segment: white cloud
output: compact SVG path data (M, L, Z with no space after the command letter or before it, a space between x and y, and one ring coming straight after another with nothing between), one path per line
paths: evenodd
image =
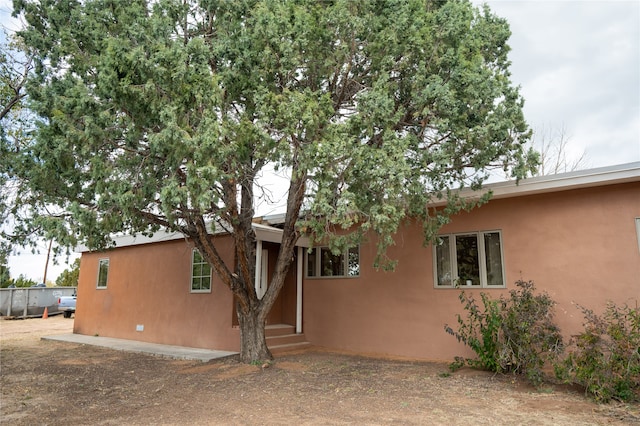
M488 1L489 6L496 14L507 19L512 31L511 40L512 80L521 87L525 102L525 116L535 131L545 127L564 128L578 154L585 150L591 167L604 166L640 160L640 2L634 1Z
M24 249L8 258L8 264L10 272L12 278L16 278L22 275L37 282L42 282L44 277L44 272L46 261L46 254L47 248L43 244L36 253L31 253L28 249ZM68 269L75 259L80 255L75 253L68 257L63 255L55 259L51 255L47 271L47 281L55 282L57 277L66 269Z

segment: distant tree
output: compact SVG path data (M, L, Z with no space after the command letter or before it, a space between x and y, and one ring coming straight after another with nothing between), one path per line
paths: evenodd
M58 286L77 286L79 277L80 265L80 258L75 259L70 268L65 269L58 277L55 284Z
M543 128L538 131L534 131L530 144L532 149L536 150L539 154L540 161L534 174L541 176L569 172L583 169L588 167L588 159L586 151L582 151L578 154L572 155L569 151L569 147L570 137L568 137L564 126L556 130Z
M507 39L511 35L506 21L493 15L487 6L479 10L466 1L257 1L106 1L14 0L15 10L28 23L19 36L36 55L35 75L29 86L30 108L40 116L36 141L20 163L36 197L30 203L41 209L57 207L59 214L39 217L38 225L62 244L75 244L79 238L90 248L108 248L112 232L150 233L162 228L186 235L235 296L241 335L241 359L247 362L272 358L264 337L264 325L291 265L297 239L305 233L316 243L329 241L334 251L358 242L368 234L376 235L379 265L390 265L385 253L402 221L410 217L422 222L427 239L454 213L477 202L460 200L450 190L459 186L479 188L493 168L509 168L521 178L533 167L525 147L530 134L522 113L523 99L510 80ZM269 167L287 171L289 182L282 239L267 292L260 299L254 287L256 240L252 225L256 199L261 196L260 174ZM215 229L228 231L234 241L234 262L226 262L212 234ZM449 199L447 210L427 209L431 199Z
M12 283L11 277L6 254L0 251L0 288L5 288L11 285Z
M40 284L39 283L21 274L17 278L13 280L12 284L20 288L31 287L35 285Z

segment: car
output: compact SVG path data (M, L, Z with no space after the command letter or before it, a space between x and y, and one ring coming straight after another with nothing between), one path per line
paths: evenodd
M76 306L76 297L75 293L73 296L62 296L58 298L58 310L63 312L64 318L71 318L71 314L75 314Z

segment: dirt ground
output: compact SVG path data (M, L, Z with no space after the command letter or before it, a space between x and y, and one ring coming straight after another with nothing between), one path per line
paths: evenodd
M234 358L206 362L176 360L76 344L40 340L40 336L71 332L73 320L57 316L46 319L0 320L0 423L15 425L89 424L94 425L181 425L227 424L232 425L336 424L481 425L617 425L640 423L640 406L616 403L604 405L594 404L577 389L550 385L537 391L510 376L498 376L465 368L450 374L446 364L371 358L312 349L304 352L280 355L269 368L241 364Z

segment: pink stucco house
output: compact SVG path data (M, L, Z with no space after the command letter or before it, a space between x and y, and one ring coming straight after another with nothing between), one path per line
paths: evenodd
M497 296L514 288L515 280L533 280L538 290L548 292L556 302L556 320L567 337L581 328L582 317L576 303L601 312L607 302L640 304L640 162L524 180L487 185L494 195L487 205L455 216L441 231L439 245L424 247L420 225L411 223L400 229L388 254L399 261L394 273L373 269L374 247L364 244L335 257L321 247L309 251L307 242L301 239L296 260L281 294L268 319L269 345L276 348L283 344L304 341L320 347L365 353L447 361L468 351L442 329L445 323L453 324L462 307L458 299L460 287L472 292L484 292ZM115 249L103 252L82 252L74 333L186 346L235 351L239 350L239 334L232 295L182 236L162 233L150 238L119 238ZM274 263L279 238L278 217L265 217L254 226L258 237L259 286L264 284ZM218 234L220 245L229 244L227 262L232 262L231 238Z

